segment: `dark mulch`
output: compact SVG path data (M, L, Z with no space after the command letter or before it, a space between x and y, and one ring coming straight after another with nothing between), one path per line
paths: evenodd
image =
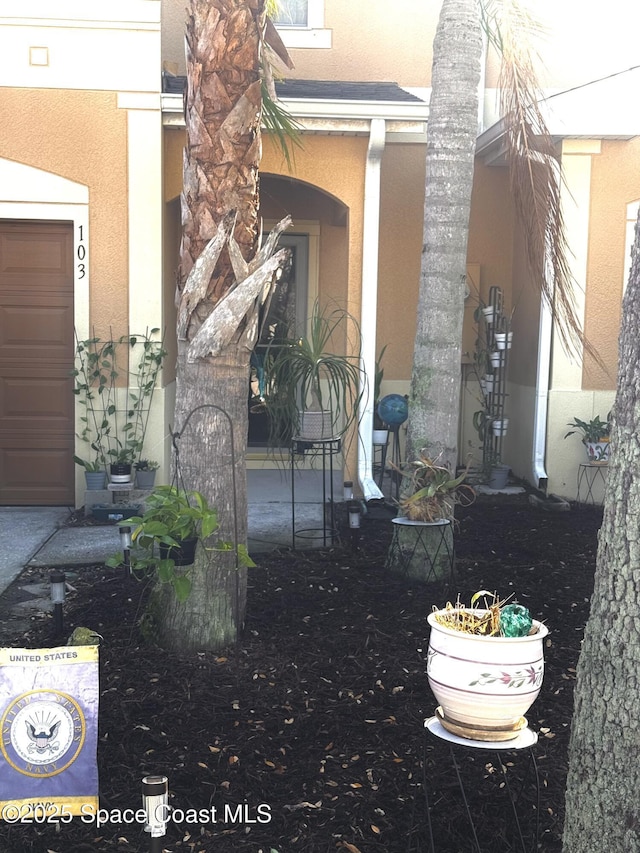
M113 810L138 807L142 775L162 773L169 777L171 803L186 819L169 825L164 849L177 852L326 853L399 853L429 850L424 785L432 807L433 832L438 853L460 853L474 848L447 747L423 734L423 720L433 714L435 704L424 673L427 642L426 613L442 600L439 590L390 574L384 566L391 525L385 519L369 519L357 553L347 546L309 552L278 552L260 557L260 566L251 572L246 630L237 648L222 654L173 655L141 643L138 629L145 593L144 583L125 583L119 571L97 568L81 573L67 607L67 626L86 625L102 633L99 763L102 808ZM459 591L463 601L480 588L497 590L503 598L512 592L550 627L543 691L527 717L541 737L535 751L541 779L541 803L537 811L525 754L501 753L512 789L523 783L519 812L525 833L531 833L539 816L541 850L559 852L575 668L592 587L597 532L602 515L597 508L574 508L568 513L546 514L520 498L482 499L462 512L456 540ZM4 852L147 851L150 843L141 826L109 822L98 828L75 819L69 826L0 826L0 849ZM481 848L498 852L514 849L510 811L496 752L466 749L458 753ZM10 645L34 647L50 644L51 621L35 617L26 635L17 633ZM216 809L216 822L191 821L186 809Z

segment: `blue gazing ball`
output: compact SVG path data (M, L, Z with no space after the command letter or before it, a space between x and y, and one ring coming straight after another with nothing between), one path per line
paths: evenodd
M408 401L404 396L397 394L390 394L381 399L378 405L377 412L382 421L390 426L399 425L405 422L408 416Z

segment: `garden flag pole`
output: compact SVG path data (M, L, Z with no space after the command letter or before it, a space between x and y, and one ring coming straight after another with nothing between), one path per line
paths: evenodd
M47 649L0 649L0 812L4 820L11 822L44 817L60 818L69 815L95 815L98 807L97 739L99 690L98 646L65 646Z

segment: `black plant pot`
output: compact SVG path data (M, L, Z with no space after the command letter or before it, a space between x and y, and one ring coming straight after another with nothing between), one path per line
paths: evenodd
M113 484L121 484L130 483L132 480L132 467L131 463L126 463L119 462L110 464L110 479Z
M181 540L179 546L171 546L164 544L159 544L160 557L163 559L172 558L176 566L184 566L193 564L195 557L195 552L198 539L196 538Z

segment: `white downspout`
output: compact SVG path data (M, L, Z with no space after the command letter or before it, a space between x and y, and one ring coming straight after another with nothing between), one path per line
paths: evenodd
M373 477L372 443L373 435L373 380L375 376L379 234L380 210L380 182L381 160L385 145L386 131L385 119L371 119L365 176L363 221L361 311L360 320L362 339L362 364L369 381L359 405L358 454L358 479L365 501L384 498Z
M533 484L538 488L546 488L547 475L545 465L547 424L548 399L550 379L551 346L552 332L552 315L546 301L542 299L540 308L538 353L536 377L536 387L533 440L531 467Z

